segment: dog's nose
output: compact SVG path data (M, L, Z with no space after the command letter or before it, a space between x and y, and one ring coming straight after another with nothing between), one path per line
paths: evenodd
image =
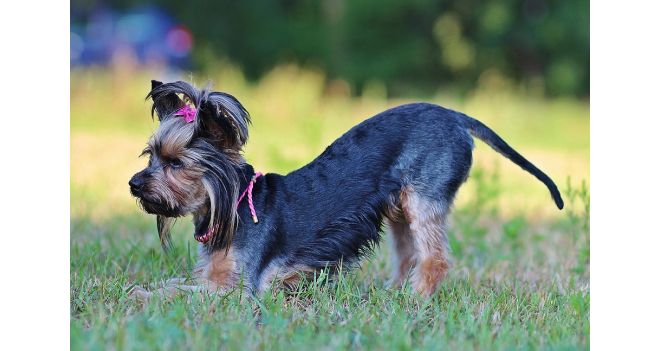
M144 184L144 180L142 177L136 176L134 176L130 179L129 184L129 185L131 189L133 192L141 190Z

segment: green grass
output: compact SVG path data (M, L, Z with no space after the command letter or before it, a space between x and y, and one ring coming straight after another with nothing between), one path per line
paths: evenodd
M71 349L228 349L232 350L439 349L589 349L589 149L588 104L579 101L549 100L506 92L477 91L467 98L437 96L424 98L466 112L486 122L543 169L547 170L562 188L567 205L565 211L556 211L545 189L536 180L481 145L475 150L476 166L460 194L451 221L450 239L455 266L433 300L421 299L408 288L390 290L384 286L390 272L388 238L360 268L331 278L323 274L291 291L273 290L256 299L237 290L226 295L191 294L165 300L155 299L144 305L128 299L126 288L136 285L154 288L167 278L186 276L195 262L196 246L188 219L175 225L173 254L162 254L155 231L155 219L139 211L125 188L129 176L143 166L144 160L136 158L155 124L147 117L149 106L141 100L148 86L148 74L121 75L94 71L73 71L72 76L71 157ZM220 89L236 94L252 112L254 124L245 157L263 171L286 172L306 163L331 141L359 121L387 107L401 103L376 96L353 98L329 88L321 74L288 67L279 68L256 84L246 83L232 67L211 74Z

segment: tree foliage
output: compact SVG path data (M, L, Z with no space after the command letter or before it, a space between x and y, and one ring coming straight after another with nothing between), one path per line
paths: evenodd
M290 62L321 69L331 77L345 79L358 91L369 81L384 82L390 94L398 95L408 91L427 92L449 85L461 91L472 89L484 75L496 74L519 84L541 86L547 95L585 96L589 94L589 4L587 0L497 0L485 1L469 0L447 1L419 0L332 0L312 1L308 0L186 1L165 0L157 4L167 10L193 32L196 41L195 52L211 52L218 57L225 57L240 65L249 78L257 78L277 64ZM126 9L146 3L139 0L120 0L115 4ZM94 0L73 0L72 6L93 8ZM197 55L196 65L201 68L208 64L207 56Z

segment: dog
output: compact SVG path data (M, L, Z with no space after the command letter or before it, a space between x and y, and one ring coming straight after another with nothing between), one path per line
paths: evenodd
M467 180L472 163L473 136L479 139L538 179L548 188L557 207L563 209L563 201L555 183L484 124L464 114L429 103L415 103L398 106L380 113L355 126L330 145L312 162L286 175L258 173L242 156L242 150L248 139L249 114L240 102L230 94L197 88L186 82L163 83L152 80L152 88L146 98L153 100L152 117L157 114L159 125L142 154L150 156L148 166L129 180L130 191L146 212L157 216L157 229L163 248L171 247L170 228L175 218L192 214L195 238L199 243L199 263L189 284L183 279L170 280L163 289L149 291L138 287L130 294L146 299L155 294L173 295L179 291L229 291L239 286L257 295L272 286L292 286L302 277L324 269L336 272L342 265L351 266L378 244L382 225L387 224L394 247L392 286L399 286L409 279L414 290L427 297L432 296L451 267L446 226L449 212L458 189Z

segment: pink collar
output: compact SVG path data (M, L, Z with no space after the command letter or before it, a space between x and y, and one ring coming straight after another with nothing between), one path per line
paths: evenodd
M261 172L257 172L251 179L247 187L238 199L237 204L237 205L240 204L243 199L246 195L247 194L249 208L253 219L254 223L258 223L258 221L253 203L252 197L252 193L253 187L257 179L258 178L263 175Z

